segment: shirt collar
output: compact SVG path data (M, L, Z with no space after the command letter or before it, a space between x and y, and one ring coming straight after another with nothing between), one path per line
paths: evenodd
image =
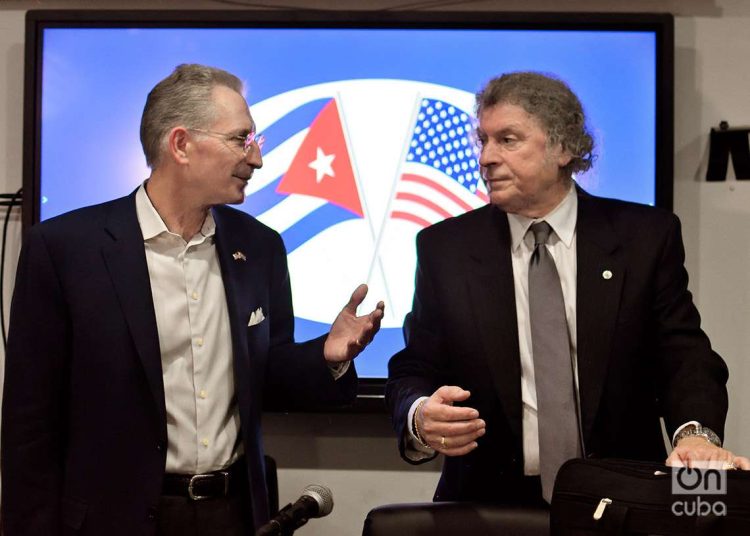
M170 232L163 220L153 205L146 191L145 185L147 181L144 181L136 193L136 211L138 220L144 240L147 241L156 237L164 233L175 234ZM205 237L209 237L215 235L215 222L212 215L212 211L209 210L199 233Z
M516 251L525 237L530 226L534 223L544 220L550 225L555 233L567 248L571 247L575 232L577 217L577 193L574 182L565 197L562 200L551 212L541 218L530 218L517 214L507 213L511 233L512 251Z

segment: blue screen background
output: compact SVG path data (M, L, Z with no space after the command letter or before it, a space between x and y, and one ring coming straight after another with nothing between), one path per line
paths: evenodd
M581 181L593 194L654 204L655 192L656 36L649 32L495 30L237 29L91 29L55 28L44 30L42 99L41 170L41 220L81 207L129 194L148 176L139 141L139 123L147 92L181 63L202 63L226 69L246 81L249 105L280 93L313 84L348 79L385 78L423 81L475 92L492 77L508 71L533 70L556 74L568 83L583 103L598 145L595 166ZM402 345L400 329L385 330L357 363L361 377L385 377L388 357ZM325 331L326 325L298 321L297 338L302 340Z

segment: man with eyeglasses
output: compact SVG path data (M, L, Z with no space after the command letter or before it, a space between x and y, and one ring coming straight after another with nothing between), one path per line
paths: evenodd
M376 335L384 311L382 301L369 315L355 315L368 289L363 285L356 289L326 335L305 343L294 343L292 305L285 249L279 235L248 215L224 205L243 202L245 186L262 163L260 143L237 77L223 70L197 65L181 65L149 93L142 118L141 139L151 175L135 192L125 198L78 210L33 227L26 238L20 260L11 314L4 397L2 441L2 522L5 536L70 534L101 535L247 535L270 518L259 420L264 404L293 406L347 403L356 395L356 373L350 362Z

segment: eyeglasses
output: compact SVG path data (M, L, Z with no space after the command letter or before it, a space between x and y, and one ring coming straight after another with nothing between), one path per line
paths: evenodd
M265 137L262 133L258 133L254 128L246 135L235 135L217 132L209 130L196 128L189 128L188 130L202 133L211 136L220 138L228 143L233 142L234 146L241 150L245 156L249 153L252 147L253 143L257 144L259 151L261 150L265 141Z

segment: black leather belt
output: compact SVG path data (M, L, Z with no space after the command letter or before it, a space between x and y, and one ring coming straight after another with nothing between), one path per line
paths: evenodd
M193 500L201 500L227 496L231 495L247 488L246 466L243 457L226 469L202 474L191 475L166 473L163 480L162 495L177 496L187 497Z

